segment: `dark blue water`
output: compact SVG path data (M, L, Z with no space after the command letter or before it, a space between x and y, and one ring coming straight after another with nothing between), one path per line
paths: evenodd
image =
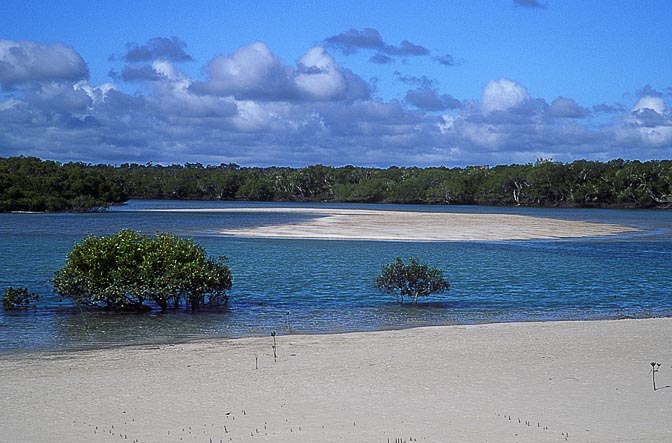
M308 217L299 214L147 212L143 209L208 208L269 206L250 203L137 201L101 214L0 214L0 292L10 286L26 286L43 297L37 309L20 312L0 312L0 352L46 349L73 349L123 344L177 341L210 337L233 337L279 333L337 332L386 329L418 326L494 322L672 316L672 211L575 210L515 208L338 205L319 206L452 212L505 213L624 224L641 228L644 232L607 238L535 241L413 243L399 242L245 239L216 235L219 229L296 221ZM68 251L87 234L110 234L127 227L150 235L158 231L193 237L212 255L227 255L235 279L229 305L220 311L195 314L176 313L136 315L82 312L50 291L53 275L65 262ZM378 292L372 284L382 265L397 257L415 256L444 269L452 287L447 293L433 296L417 306L398 306L392 297Z

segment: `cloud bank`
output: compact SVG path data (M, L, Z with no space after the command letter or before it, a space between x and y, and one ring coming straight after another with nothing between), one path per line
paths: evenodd
M3 89L7 89L36 82L51 81L76 81L88 78L88 69L83 59L73 48L60 43L48 46L26 41L19 42L8 40L0 40L0 85Z
M338 62L328 48L342 52L368 50L387 57L422 56L425 48L406 41L390 47L374 29L351 30L328 39L329 46L314 45L293 63L283 60L263 42L251 42L226 55L215 55L204 65L201 77L193 78L180 71L180 64L192 62L185 43L176 38L155 37L143 44L129 44L121 55L111 58L110 83L90 85L87 64L73 47L62 44L45 45L32 42L0 41L0 156L31 155L64 161L107 162L215 163L230 162L251 166L324 164L380 166L401 165L411 166L488 164L532 162L541 157L567 161L583 158L605 160L616 158L670 158L672 154L672 115L666 101L670 94L644 85L632 104L581 104L569 97L540 98L532 96L526 87L513 79L499 78L484 83L479 97L456 98L430 78L397 72L397 82L408 91L397 99L381 99L372 84Z

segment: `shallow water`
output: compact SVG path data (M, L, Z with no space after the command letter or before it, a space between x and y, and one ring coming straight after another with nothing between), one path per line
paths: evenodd
M159 343L211 337L233 337L269 334L362 331L430 325L520 321L598 319L672 315L672 211L583 210L518 208L322 204L318 207L347 207L368 209L516 214L624 224L641 228L644 232L597 239L433 243L270 239L246 239L217 235L218 229L297 221L309 216L300 214L143 212L147 209L247 207L268 206L268 203L134 201L101 214L0 214L0 288L26 286L43 297L37 309L24 312L0 312L0 352L32 350L74 349L136 343ZM161 230L195 238L212 255L227 255L235 279L229 304L220 311L195 314L178 313L130 315L107 313L82 313L50 291L53 274L64 264L68 250L87 234L111 234L121 228L129 228L152 234ZM373 280L383 265L398 256L415 256L444 269L452 287L447 293L433 296L418 306L398 306L392 297L375 291ZM273 204L273 206L311 207L317 205Z

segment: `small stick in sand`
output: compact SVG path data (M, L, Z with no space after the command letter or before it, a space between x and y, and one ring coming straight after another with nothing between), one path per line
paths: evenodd
M272 345L274 357L274 362L277 362L277 351L276 336L276 332L274 331L270 333L273 338L273 345Z
M652 376L653 390L656 391L657 389L656 387L655 374L660 371L659 370L661 364L656 362L651 362L650 364L652 367Z

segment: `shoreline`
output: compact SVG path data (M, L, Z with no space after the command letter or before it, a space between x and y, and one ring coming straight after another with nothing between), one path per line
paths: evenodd
M23 356L0 356L0 398L3 403L3 441L37 442L42 441L94 442L115 439L145 442L199 441L274 441L279 442L350 441L383 442L397 438L437 441L559 442L564 441L671 441L672 435L668 418L672 387L672 350L668 343L672 332L672 318L508 323L425 327L361 333L277 336L278 362L274 362L271 337L215 339L180 344L146 345ZM661 362L657 391L653 391L649 362Z
M106 351L113 351L121 349L144 349L169 346L184 346L241 340L264 339L268 334L261 334L240 335L232 336L220 335L174 337L170 340L139 342L97 342L91 345L79 345L70 347L32 348L7 348L0 351L0 360L16 358L40 356L52 356L56 357L61 354ZM598 318L594 317L557 319L503 320L488 322L455 323L445 324L430 324L410 325L378 329L363 329L332 331L314 331L298 332L294 330L290 332L276 329L277 337L308 337L339 336L351 334L373 334L405 331L429 328L449 328L497 326L501 325L563 323L636 321L666 319L672 320L672 315L668 316L636 317L610 317Z

